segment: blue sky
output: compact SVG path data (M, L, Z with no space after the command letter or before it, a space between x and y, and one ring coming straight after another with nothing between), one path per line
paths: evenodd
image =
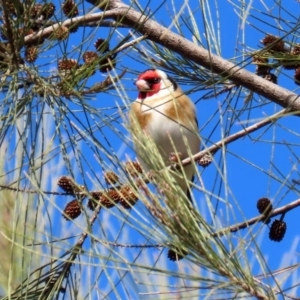
M220 150L214 157L215 162L205 169L199 168L199 173L207 191L219 195L222 201L217 201L216 197L205 198L205 193L194 190L195 201L202 216L210 221L208 201L214 206L218 205L217 217L220 228L257 216L256 201L262 197L269 197L273 202L275 208L289 203L299 198L299 186L291 190L284 183L298 178L299 135L297 131L300 124L299 117L285 117L272 126L268 126L228 146L223 154ZM60 99L71 113L67 116L74 123L62 123L59 129L64 140L69 140L65 128L71 132L71 138L87 132L87 128L91 127L97 144L93 145L93 138L78 139L78 149L67 148L72 171L80 183L93 190L105 187L102 174L104 170L111 169L121 174L119 162L135 156L124 122L129 105L135 99L137 94L133 83L138 73L153 66L141 62L141 57L132 50L118 55L116 73L120 73L126 67L128 71L119 85L119 94L114 89L85 100L90 107L97 109L95 113L84 112L74 101ZM136 277L134 272L125 274L124 286L119 282L125 262L134 262L172 271L206 275L205 271L199 269L185 259L177 263L169 262L166 258L166 250L152 249L132 249L116 248L113 254L101 244L88 240L84 247L86 255L81 260L89 265L83 271L83 276L90 286L94 279L98 284L100 300L108 293L108 299L138 299L137 292L172 291L183 284L183 280L172 277L162 279L162 287L151 287L138 283L145 280L149 284L158 282L151 272ZM262 48L259 42L267 32L281 37L291 29L297 18L289 14L299 10L299 4L295 1L282 2L283 10L274 9L274 1L262 1L255 0L250 2L255 9L250 9L250 14L244 23L237 17L239 1L217 1L218 8L212 9L212 19L214 23L219 17L219 34L215 26L215 37L220 36L219 54L224 58L239 62L249 58L244 54ZM205 99L201 98L206 91L189 92L195 88L199 90L203 86L186 82L180 86L190 94L191 99L196 103L200 132L204 147L220 140L223 134L232 134L280 110L277 106L256 95L246 108L243 101L249 91L243 90L239 99L234 94L229 104L226 92L215 98ZM262 272L258 265L255 247L251 243L253 236L270 269L274 270L297 262L299 249L298 218L298 209L288 212L284 219L287 223L287 231L284 239L280 244L269 240L267 227L259 224L251 228L251 236L247 228L230 237L232 245L237 245L238 241L244 241L253 275L258 275ZM156 224L142 204L138 203L130 213L114 208L108 211L102 211L93 228L95 236L100 239L127 244L145 244L150 235L149 229L155 230ZM88 29L84 32L88 42L83 43L81 39L82 29L72 36L65 45L70 53L67 57L77 59L82 51L93 48L93 43L99 38L105 38L111 33L111 49L119 44L122 33L127 35L127 29L121 29L112 33L108 28ZM49 198L46 202L54 208L55 222L52 228L54 235L61 238L81 232L78 228L85 228L85 218L82 216L73 223L65 221L60 215L68 199ZM178 13L180 8L178 1L167 1L155 14L155 19L169 28L174 12L171 8L174 2ZM40 57L41 64L46 61L45 70L55 71L60 54L59 47L54 47ZM197 24L204 47L208 47L202 23L204 10L196 9L199 1L188 1ZM298 92L293 80L293 71L278 70L279 85ZM51 164L52 175L51 182L54 186L58 177L68 172L59 159ZM287 280L285 288L298 281L298 270ZM107 262L102 256L109 255L119 260L124 260L124 264ZM98 71L88 83L90 85L106 77ZM152 241L159 243L164 241L164 234L159 230L160 234L151 237ZM193 38L181 19L182 31L187 38ZM225 164L221 180L219 165L220 158ZM66 251L76 238L60 246ZM149 8L154 11L158 6L158 2L152 1ZM255 66L250 64L245 67L254 73ZM298 42L290 35L286 38L291 42ZM140 1L141 7L147 5L149 1ZM192 294L201 299L197 291ZM184 82L184 78L177 78L179 82ZM116 290L112 290L112 284L116 284ZM297 290L293 290L292 294L297 296ZM266 12L274 16L266 17ZM130 298L126 292L127 288L130 292ZM240 27L245 23L245 30ZM230 189L225 189L226 182ZM56 137L55 144L60 143ZM240 118L235 117L241 112Z

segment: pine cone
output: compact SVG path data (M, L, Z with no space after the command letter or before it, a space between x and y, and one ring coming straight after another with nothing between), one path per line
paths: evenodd
M168 252L167 257L172 261L178 261L184 258L184 256L188 254L186 252L185 254L185 255L179 254L179 253L171 249L169 249Z
M286 60L282 60L280 61L282 65L285 70L292 70L296 69L300 67L300 61Z
M103 194L100 199L100 204L106 208L111 208L115 206L115 204L116 204L120 201L120 197L118 192L114 189L109 189L111 190L108 190L107 194Z
M124 166L125 172L129 174L130 176L135 177L136 177L143 173L143 171L140 164L138 162L132 161L127 161Z
M44 18L46 19L50 19L54 14L56 8L54 4L52 3L47 3L43 5L41 13Z
M67 76L73 73L79 67L77 63L77 60L73 59L64 58L58 62L58 67L59 71L62 76Z
M97 192L92 192L90 193L91 197L90 199L89 197L88 203L87 205L90 210L94 211L99 202L100 199L103 194L103 192L99 192L95 191Z
M21 1L16 0L12 1L5 0L3 4L5 6L9 13L15 16L20 15L22 15L24 11L24 7Z
M99 64L100 64L100 69L99 67L100 72L105 73L110 71L114 68L116 67L116 59L115 61L116 55L112 55L107 57L106 58L101 60Z
M277 242L280 242L283 238L285 234L287 227L285 222L275 219L272 224L270 229L269 236L270 240Z
M275 83L273 84L277 84L277 76L275 74L271 73L267 74L263 77L263 78L269 81Z
M64 210L64 211L63 215L66 220L74 219L78 217L81 213L81 206L78 200L77 199L73 199L75 200L70 201L66 206Z
M107 184L112 185L117 183L118 181L119 183L119 178L117 174L111 171L104 173L104 178Z
M266 58L258 56L253 56L252 59L252 63L255 64L267 64L269 60Z
M56 39L60 41L67 39L69 35L69 30L65 25L64 27L63 25L55 29L49 37L49 39L53 40L57 40Z
M31 47L26 47L25 50L25 60L30 63L32 63L37 59L38 55L38 48L33 46Z
M256 68L255 73L259 76L264 76L270 73L271 68L269 66L261 65L257 65Z
M32 19L35 19L41 16L42 15L43 5L38 3L39 4L36 4L32 7L30 11L30 15Z
M78 30L78 25L77 25L74 23L73 22L71 26L70 24L69 31L71 33L76 33Z
M105 53L109 51L109 42L106 40L101 38L97 40L94 44L95 47L97 51L99 51L101 53Z
M74 195L77 193L79 193L86 189L85 188L84 186L77 186L76 184L71 177L66 176L62 176L58 179L57 184L57 185L67 193L71 194L69 195Z
M91 64L99 59L99 57L97 53L92 51L88 51L83 54L83 59L86 65L87 64Z
M261 41L261 42L264 46L268 46L269 50L271 51L271 50L279 52L285 52L284 41L279 38L272 35L266 35ZM273 46L270 46L271 45Z
M79 14L77 5L76 4L73 0L66 0L62 5L62 9L65 15L65 16L70 18L75 17Z
M108 193L98 192L92 192L90 193L92 197L92 198L89 199L88 204L88 208L92 210L94 210L100 201L101 205L102 206L108 209L113 207L120 201L120 197L118 192L114 189L110 189L106 192Z
M295 45L292 49L291 54L294 55L300 55L300 45L299 44Z
M257 208L260 214L263 214L267 216L271 213L272 209L273 209L271 201L267 198L263 197L264 198L260 198L257 202Z
M295 71L294 77L295 83L295 84L300 85L300 68L297 68Z
M271 69L270 67L266 65L261 65L263 64L267 64L269 59L258 56L253 56L252 61L253 64L256 64L256 69L255 73L260 76L262 76L268 74L270 74L269 73Z
M120 205L122 205L125 209L129 209L133 207L131 206L134 206L138 200L138 198L136 195L129 186L123 186L119 189Z
M140 163L133 161L129 161L124 164L124 168L125 172L129 174L130 176L135 177L136 177L143 173L142 167L141 167Z

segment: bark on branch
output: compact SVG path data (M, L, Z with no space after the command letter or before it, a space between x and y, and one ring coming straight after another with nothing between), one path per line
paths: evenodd
M131 7L118 0L106 0L105 5L101 5L101 9L105 9L105 13L109 13L110 17L115 20L121 20L122 24L127 25L142 35L146 35L148 39L159 44L196 63L210 70L214 73L218 74L231 80L236 84L240 85L270 100L291 111L300 113L300 100L298 95L288 90L270 82L250 72L245 70L222 58L211 53L202 47L196 45L192 42L177 34L172 32ZM95 0L86 0L89 2L95 5Z

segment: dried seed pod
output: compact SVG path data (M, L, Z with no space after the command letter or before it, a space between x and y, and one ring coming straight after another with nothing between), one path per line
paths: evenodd
M103 53L104 53L109 51L109 42L107 40L100 38L101 39L97 39L97 40L94 44L95 47L98 52Z
M292 70L296 69L300 67L300 61L288 60L281 60L280 62L285 70Z
M269 224L270 220L270 218L268 217L272 210L273 209L271 201L267 198L263 197L265 198L260 198L257 202L257 208L259 212L260 213L264 215L265 217L265 218L261 220L266 224Z
M272 35L266 35L261 41L261 43L265 46L267 46L269 50L271 50L279 52L284 52L286 51L284 43L284 41L277 37Z
M58 179L57 184L58 186L66 192L72 194L74 194L74 182L72 178L67 176L62 176Z
M77 5L76 4L73 0L66 0L62 5L62 9L66 17L70 18L75 17L79 14Z
M273 209L271 201L267 198L263 197L264 198L260 198L257 202L257 208L260 214L263 214L267 216L271 213L272 209Z
M69 35L69 29L65 26L62 25L55 29L49 37L49 39L53 40L57 40L61 41L67 39Z
M111 208L115 206L120 200L120 196L118 192L114 189L110 189L106 194L104 194L100 197L100 201L101 205L105 207L106 208Z
M78 200L77 199L73 199L75 200L70 201L66 206L63 214L64 218L68 220L72 219L72 220L78 217L81 213L81 206Z
M94 211L99 202L100 199L103 194L103 192L101 192L95 191L97 192L92 192L90 193L91 197L90 199L89 197L88 203L87 205L90 210Z
M111 171L104 173L104 178L107 184L111 185L116 183L119 182L119 178L117 174Z
M292 49L291 54L294 55L300 55L300 45L299 44L295 45Z
M294 78L295 84L300 85L300 68L297 68L295 71Z
M268 63L268 59L263 57L257 56L253 56L252 61L253 64L256 64L256 68L255 73L260 76L265 76L263 75L269 74L269 73L271 69L268 65L263 65Z
M187 253L180 254L177 252L171 249L169 249L168 252L167 257L172 261L178 261L184 258L184 256L188 255L187 254ZM181 252L183 252L182 249Z
M212 156L210 154L206 154L200 158L197 162L200 166L205 167L206 167L211 164L212 160Z
M269 74L269 73L271 69L270 67L262 65L257 65L255 71L255 73L259 76L264 76L268 74Z
M29 47L26 47L25 50L25 60L30 63L32 63L37 59L38 55L38 48L33 46Z
M100 69L99 67L100 72L105 73L110 71L114 68L116 67L116 59L115 61L116 55L112 55L105 58L106 59L101 59L99 63L100 67Z
M71 33L76 33L78 30L78 24L77 26L74 22L71 26L70 24L69 31Z
M127 161L124 166L125 172L127 172L130 176L135 177L136 177L143 173L143 171L141 167L140 163L133 161Z
M24 7L21 1L16 0L12 1L4 0L4 1L3 5L5 6L7 10L10 14L15 16L23 14L24 10Z
M84 186L80 186L76 185L76 184L71 177L66 176L62 176L58 179L57 184L58 186L67 193L71 194L72 195L76 195L74 194L79 193L86 189L85 188Z
M261 57L261 56L256 55L252 57L252 63L255 64L267 64L269 60L268 59L268 58Z
M41 12L42 16L46 19L50 19L54 14L56 8L54 4L52 3L47 3L43 5Z
M277 76L275 74L271 73L267 74L263 77L263 78L274 83L275 84L277 84Z
M99 59L99 57L97 53L92 51L86 51L83 55L83 59L86 65L87 64L91 64Z
M65 58L61 60L58 63L59 70L72 70L70 69L78 68L77 60L73 59L69 59Z
M138 198L131 188L128 186L123 186L119 189L120 205L122 205L125 209L129 209L133 207L131 206L134 206L138 200Z
M31 18L34 19L40 17L42 15L43 5L39 3L37 4L36 4L31 8L30 13Z
M60 74L64 77L69 75L73 73L79 67L77 61L78 60L65 58L58 62L58 67Z
M287 227L285 222L275 219L272 224L270 228L269 235L270 240L277 242L280 242L283 238L285 234Z

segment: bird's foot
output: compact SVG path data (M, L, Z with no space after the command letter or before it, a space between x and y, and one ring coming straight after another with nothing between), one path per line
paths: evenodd
M182 154L179 152L171 152L169 156L169 161L173 163L177 163L182 160Z

